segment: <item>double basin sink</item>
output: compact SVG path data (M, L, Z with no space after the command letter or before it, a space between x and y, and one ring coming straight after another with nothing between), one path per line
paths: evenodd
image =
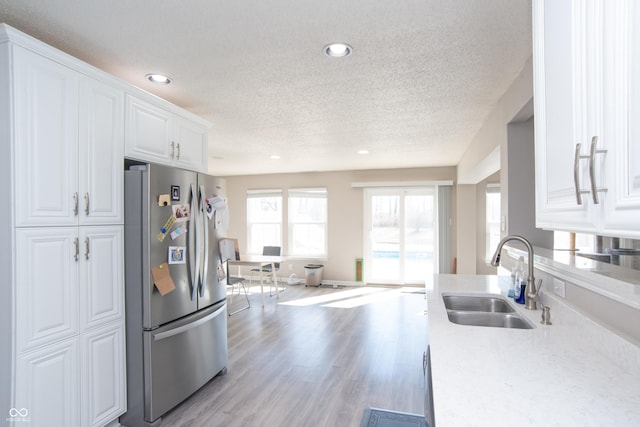
M527 320L518 314L510 303L504 298L498 295L492 294L443 293L442 295L449 320L454 323L464 325L508 328L525 329L532 329L533 325Z

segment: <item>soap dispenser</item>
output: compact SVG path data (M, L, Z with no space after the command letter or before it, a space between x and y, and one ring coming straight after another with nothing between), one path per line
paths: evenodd
M514 267L512 275L513 277L513 282L512 286L513 290L513 297L516 302L524 304L524 299L525 295L522 285L526 286L527 277L526 276L526 271L524 265L524 257L520 256L517 262ZM519 301L522 300L522 302Z

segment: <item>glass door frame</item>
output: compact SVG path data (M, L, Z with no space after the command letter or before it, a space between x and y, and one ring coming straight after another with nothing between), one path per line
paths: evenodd
M433 197L433 250L432 267L434 273L438 271L438 198L438 185L424 185L422 186L398 187L365 187L363 193L364 197L363 206L363 223L364 227L363 240L364 268L364 280L366 284L413 285L425 283L425 279L406 281L406 264L405 197L413 195L429 195ZM373 260L372 234L373 230L372 219L372 197L381 195L400 196L400 201L398 214L400 223L399 248L399 274L397 280L381 279L372 278Z

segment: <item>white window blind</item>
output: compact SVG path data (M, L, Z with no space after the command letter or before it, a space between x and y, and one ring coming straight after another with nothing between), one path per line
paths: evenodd
M282 190L278 189L270 189L266 190L247 190L247 252L250 254L261 254L263 246L282 246Z
M327 188L308 188L306 189L288 189L288 254L293 256L326 257L327 251Z

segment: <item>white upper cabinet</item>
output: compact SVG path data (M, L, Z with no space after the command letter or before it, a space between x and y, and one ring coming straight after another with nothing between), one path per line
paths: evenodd
M605 2L603 31L604 37L604 79L607 84L604 91L604 128L603 139L610 142L614 149L606 154L607 162L604 168L604 177L608 190L602 197L604 204L604 215L602 225L602 234L640 238L640 6L639 2L632 0L618 0L614 2Z
M17 226L38 226L92 224L117 224L123 222L122 190L123 180L124 95L122 90L110 88L45 57L16 46L13 50L14 77L15 136L16 168L15 192L18 196L15 205Z
M174 127L176 148L176 165L182 168L206 173L208 161L208 145L207 128L182 118L176 118Z
M175 155L175 148L170 147L171 141L170 125L171 114L137 98L127 95L126 100L126 115L127 119L125 141L125 154L130 157L151 162L161 163L165 164L170 161L172 155Z
M78 185L80 210L79 215L80 224L123 224L123 200L124 116L124 92L93 79L85 78L81 81L80 90L79 153L79 180Z
M14 50L14 62L15 162L16 166L15 194L20 195L15 202L16 226L43 225L77 225L77 191L78 99L78 73L27 50L16 46Z
M202 123L182 117L176 113L167 110L152 103L131 95L126 96L126 117L125 156L133 159L169 165L200 172L207 172L208 158L207 133L208 127Z
M640 214L640 169L632 157L640 154L640 140L632 138L634 131L631 116L638 113L638 32L633 24L638 22L637 7L629 0L610 2L599 0L533 0L534 53L534 91L536 148L536 225L541 228L593 233L636 238L640 237L640 222L632 220Z

